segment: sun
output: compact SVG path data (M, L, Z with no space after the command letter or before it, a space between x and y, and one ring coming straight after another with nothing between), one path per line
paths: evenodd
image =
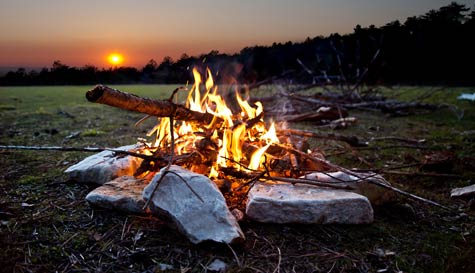
M112 53L107 56L107 61L112 65L119 65L123 63L124 59L123 55L118 53Z

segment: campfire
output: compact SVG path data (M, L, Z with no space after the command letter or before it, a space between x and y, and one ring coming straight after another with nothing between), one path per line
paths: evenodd
M222 178L226 174L226 170L231 170L247 172L263 170L266 160L278 156L274 154L266 153L271 145L280 143L279 139L276 134L275 124L266 125L263 118L263 108L261 103L257 102L251 105L235 90L235 101L239 107L233 111L218 90L218 86L214 85L211 71L207 68L207 77L204 83L202 77L196 68L193 69L194 83L187 97L185 107L199 113L210 113L213 117L210 123L205 120L188 121L183 119L170 124L174 118L164 117L159 118L158 124L146 135L155 136L153 141L145 144L147 148L143 150L149 155L163 155L172 153L182 157L188 155L195 160L185 164L192 171L206 175L212 179ZM148 170L143 174L148 174Z
M264 120L265 110L261 102L249 100L249 94L236 87L215 85L210 69L201 75L197 69L193 69L194 83L189 91L185 102L179 103L176 95L186 88L175 89L168 100L159 100L141 97L104 86L100 84L85 94L89 101L147 114L135 124L139 127L147 118L158 118L157 124L148 131L148 139L140 138L137 144L114 148L88 147L84 148L72 147L0 146L5 149L51 150L70 151L99 152L66 169L70 179L80 183L95 183L101 185L86 195L86 200L93 206L124 211L130 214L144 214L156 216L180 231L193 243L208 241L231 243L241 242L246 238L239 225L239 221L253 221L270 223L331 224L367 224L373 221L373 206L392 200L395 193L448 210L445 206L393 187L381 176L376 173L348 169L327 161L318 148L311 149L305 138L316 137L346 142L350 146L360 146L366 144L355 138L286 128L285 124ZM323 117L329 107L321 107L315 110L305 109L304 117L316 116ZM274 104L272 117L280 120ZM337 117L342 116L336 108Z
M273 223L366 224L373 221L372 206L391 198L393 190L425 202L429 201L394 188L378 174L352 171L327 161L318 149L310 150L304 135L295 130L286 129L284 125L265 120L263 105L259 102L250 103L247 96L242 95L239 89L226 86L224 91L214 83L211 71L207 68L206 75L201 75L197 69L193 69L194 82L183 105L176 102L176 92L182 92L184 88L175 89L168 100L157 100L140 97L100 85L87 92L86 96L89 101L147 114L136 125L151 117L158 117L158 123L147 133L148 139L141 139L137 145L105 150L65 170L73 180L102 184L85 198L94 205L119 209L132 213L151 213L166 220L195 243L209 240L219 242L233 243L245 239L237 221L244 219Z
M258 101L251 103L242 97L237 87L230 92L233 96L224 95L214 83L211 71L207 68L205 81L196 68L193 69L194 83L189 92L184 106L172 102L179 89L175 90L168 101L160 101L142 98L103 86L98 86L87 93L87 98L91 101L110 105L125 109L149 114L139 121L137 125L152 116L158 116L158 122L146 135L153 138L148 141L141 141L142 148L137 152L144 155L145 160L133 175L142 178L151 177L171 160L177 164L197 173L205 175L214 180L233 176L237 178L244 178L263 173L276 179L295 178L310 172L332 169L332 165L324 159L324 155L317 150L312 151L308 149L308 145L303 137L294 137L284 130L279 133L274 122L265 122L263 105ZM281 129L285 129L285 124L280 124ZM223 97L230 98L227 102Z

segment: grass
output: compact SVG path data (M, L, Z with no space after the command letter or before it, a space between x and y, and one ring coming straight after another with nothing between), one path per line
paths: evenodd
M462 92L471 92L472 88L448 88L441 90L430 87L400 87L396 89L379 88L384 95L409 100L431 93L426 101L433 103L449 103L464 113L462 120L450 108L407 116L391 117L378 112L350 111L350 115L358 117L358 123L337 133L348 135L356 135L364 139L389 135L426 140L427 149L416 149L404 147L390 148L395 142L385 141L372 143L369 149L352 149L342 144L329 141L309 140L312 147L320 147L331 161L346 167L377 168L424 161L427 156L441 151L454 154L453 164L442 172L461 175L459 179L389 175L384 175L391 183L403 189L437 201L461 212L453 214L402 198L393 204L375 208L375 223L365 226L273 225L244 221L241 225L247 238L243 245L234 247L241 267L228 247L217 245L193 245L159 219L138 217L90 207L83 199L94 186L67 183L63 170L82 159L88 154L76 152L44 152L0 150L0 267L6 272L100 271L109 272L158 272L163 264L172 265L175 271L200 272L215 259L219 258L227 263L230 272L273 272L279 263L281 272L374 272L385 269L389 272L475 272L475 229L474 214L467 202L449 199L450 188L472 184L475 179L475 103L455 99ZM143 115L87 102L84 95L90 86L65 86L61 87L0 87L0 145L103 146L114 147L134 143L138 137L143 137L155 121L149 120L139 127L132 126ZM126 85L115 88L153 98L166 98L176 86ZM315 127L313 123L298 123L289 126L309 130L330 130ZM267 88L260 91L259 95L266 95L271 91ZM418 168L410 168L403 171L418 172Z

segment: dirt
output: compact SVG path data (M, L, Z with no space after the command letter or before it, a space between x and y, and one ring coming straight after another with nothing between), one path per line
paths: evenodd
M240 224L248 240L242 245L232 246L211 244L193 245L164 222L152 217L139 217L91 207L85 201L83 197L96 186L71 183L62 172L88 155L80 152L51 152L0 150L0 267L2 272L159 272L168 266L173 267L172 272L205 272L208 265L217 259L224 261L229 272L475 272L475 226L473 201L449 199L451 188L474 184L475 126L475 103L466 101L456 101L456 96L471 89L451 88L410 87L395 89L381 89L383 94L409 100L433 92L425 101L433 103L448 103L457 107L396 117L378 112L350 111L349 115L359 118L357 123L336 132L347 136L355 135L363 139L391 136L425 140L418 147L393 140L372 141L367 148L353 148L344 143L310 139L311 148L317 147L324 152L329 160L348 168L388 170L392 167L407 165L412 167L393 169L407 174L384 174L386 178L395 186L438 202L451 208L450 212L401 197L396 202L375 208L375 222L369 225L357 226L331 225L270 225L245 220ZM88 103L82 97L89 87L8 88L0 88L0 145L74 146L104 146L115 147L133 143L153 125L153 119L138 127L132 126L142 115ZM141 95L165 97L170 86L151 87L125 86L126 91L138 90ZM307 122L288 124L292 128L333 132L332 129ZM429 173L454 175L448 178L413 174ZM433 159L443 165L423 165ZM462 109L465 113L461 119L459 114Z

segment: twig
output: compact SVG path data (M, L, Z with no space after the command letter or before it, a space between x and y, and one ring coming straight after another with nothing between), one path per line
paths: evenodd
M300 130L290 129L282 129L284 130L279 130L278 133L281 133L287 135L295 135L309 137L325 139L341 141L348 143L350 146L357 147L365 147L369 145L366 142L360 141L358 137L354 136L345 136L333 133L320 133Z
M202 198L191 186L185 179L175 172L173 171L169 171L168 169L167 173L170 173L176 175L192 192L203 204L205 202Z
M387 136L383 137L375 137L370 139L369 141L394 141L410 143L415 144L421 144L426 142L426 140L424 139L412 139L400 137L392 136Z
M63 151L94 152L110 151L118 154L127 155L140 158L147 160L154 161L165 161L169 163L170 159L167 155L163 157L155 155L148 155L122 150L109 148L93 147L69 147L49 146L43 147L45 146L24 146L4 145L0 145L0 149L25 150L31 150L40 151L44 150L49 151ZM184 154L180 155L174 157L174 161L180 161L189 158L193 153L188 154Z
M127 224L128 218L127 216L124 222L124 224L122 230L121 237L121 241L124 239L126 226Z
M233 254L234 257L237 263L239 268L242 268L242 265L239 259L237 254L234 250L230 245L231 244L226 243L226 244Z
M156 157L137 153L132 152L128 151L109 148L93 147L71 147L49 146L27 146L5 145L0 145L0 149L26 150L34 150L41 151L39 150L60 151L68 151L91 152L95 152L110 151L119 154L123 154L132 156L144 159L157 159Z
M332 169L340 171L354 176L358 178L363 181L367 181L367 182L384 188L393 191L409 198L417 200L426 203L430 204L437 207L442 208L448 211L454 211L450 208L442 205L438 203L424 198L404 191L397 188L389 185L385 183L381 182L377 179L369 179L370 177L361 176L361 174L347 169L331 163L326 160L310 156L302 152L284 145L278 145L293 152L298 153L303 156L318 163L320 163Z
M281 257L281 252L280 248L276 246L278 253L278 262L276 267L274 271L272 272L275 273L280 273Z
M273 176L263 176L259 179L267 180L271 180L290 183L295 184L305 184L317 186L333 188L338 189L351 190L355 189L350 186L346 185L343 186L336 183L321 182L317 180L300 178L279 177ZM357 182L355 181L348 181L351 182Z
M380 47L375 53L372 59L361 75L357 81L355 85L351 90L351 92L353 92L358 89L358 88L361 84L362 83L364 78L368 72L369 71L369 67L375 62L380 53L381 49Z
M416 172L409 172L395 171L383 170L380 172L387 174L403 175L408 176L419 176L432 177L451 178L458 179L463 177L464 176L453 174L444 174L436 173Z
M149 118L153 116L150 115L147 115L145 116L138 121L134 124L135 127L139 126L139 125Z
M77 232L74 234L61 244L61 247L63 247L75 237L79 235L79 232Z
M388 145L386 146L380 146L362 147L355 147L359 150L374 150L393 149L418 149L429 150L433 149L435 148L431 147L416 145Z

